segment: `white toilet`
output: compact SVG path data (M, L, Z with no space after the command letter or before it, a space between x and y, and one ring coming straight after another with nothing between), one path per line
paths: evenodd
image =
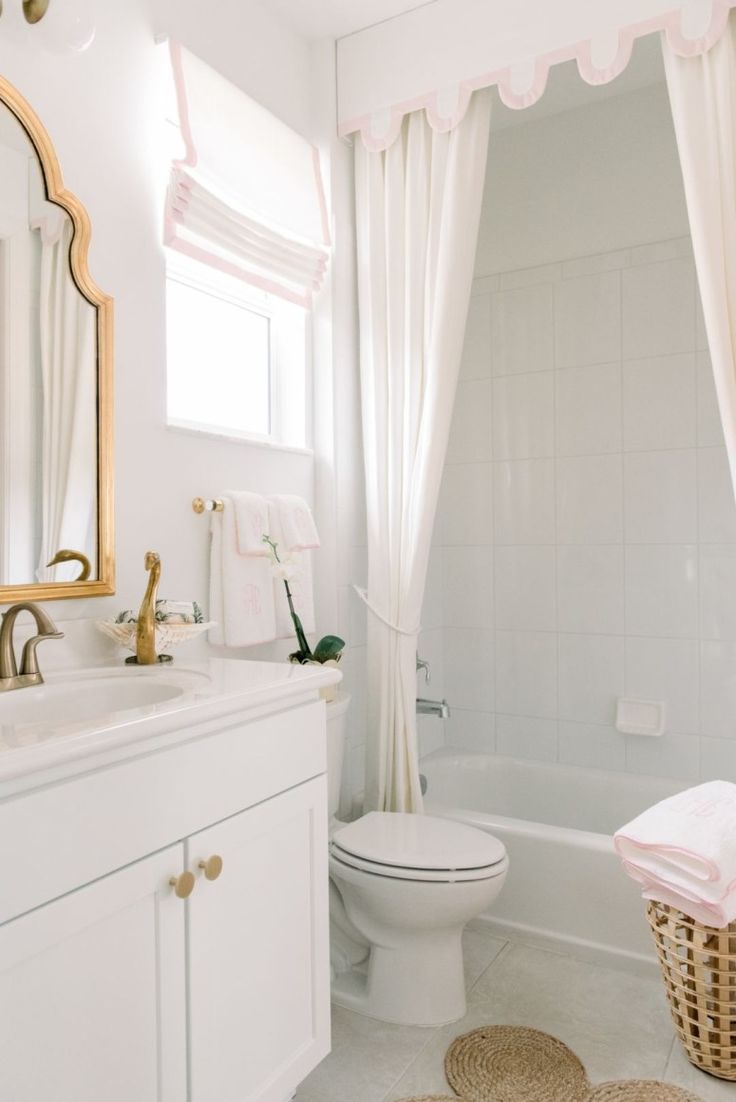
M464 925L491 905L502 888L509 862L502 842L482 831L442 817L373 811L348 825L337 820L349 696L341 693L327 708L328 768L330 823L330 892L332 996L335 1003L374 1018L398 1024L439 1025L462 1018L466 1009L461 940Z

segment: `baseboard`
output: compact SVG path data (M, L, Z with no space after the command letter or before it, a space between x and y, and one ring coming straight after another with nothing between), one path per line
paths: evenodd
M468 929L475 928L503 939L527 944L537 948L573 957L583 961L640 975L644 975L659 976L659 966L653 946L651 955L633 952L613 946L586 940L506 920L500 920L489 914L480 916L469 924Z

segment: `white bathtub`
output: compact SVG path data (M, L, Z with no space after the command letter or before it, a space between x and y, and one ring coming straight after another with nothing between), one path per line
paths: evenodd
M624 875L613 849L611 833L648 806L686 787L676 781L513 759L480 753L439 750L423 758L420 768L427 781L425 811L469 823L499 837L507 848L511 865L502 894L482 920L502 936L516 936L549 947L564 947L587 959L617 961L639 967L656 964L639 889Z

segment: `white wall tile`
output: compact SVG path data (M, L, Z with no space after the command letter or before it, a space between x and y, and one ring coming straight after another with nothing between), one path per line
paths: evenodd
M446 628L443 633L444 647L444 693L450 706L485 712L494 711L494 638L492 630L478 629L460 629Z
M697 457L698 469L698 489L699 535L701 542L710 543L725 543L736 542L736 505L725 448L699 448Z
M493 623L493 552L491 548L479 547L448 547L444 549L442 591L443 601L443 622L446 627L469 628L490 627Z
M692 735L664 735L656 738L651 737L627 735L626 740L626 749L627 771L661 777L666 777L695 782L700 778L700 739Z
M553 633L497 631L496 636L496 708L499 713L554 718L557 713L557 636Z
M622 273L623 325L623 354L626 360L691 351L695 349L695 280L693 263L688 257L630 268Z
M699 647L696 639L635 638L630 636L626 641L626 662L625 695L630 698L665 702L665 733L693 734L699 731Z
M492 473L491 464L463 464L445 466L439 505L441 539L446 546L461 545L488 545L492 543Z
M556 373L556 429L557 453L562 456L603 454L621 451L622 432L621 411L621 366L617 363L561 370Z
M558 626L561 632L622 634L624 630L624 555L622 547L600 546L560 546L557 552L557 580Z
M561 763L584 767L624 771L626 762L625 739L614 727L560 720L558 727L558 756Z
M453 748L491 753L495 753L495 714L468 710L451 706L451 713L449 719L444 722L446 745Z
M547 761L555 761L557 757L557 724L556 720L522 716L497 714L496 719L496 752L511 757Z
M560 634L559 639L559 714L561 718L611 726L614 722L617 698L622 695L624 682L624 639L620 636Z
M724 545L704 545L700 546L699 570L700 614L700 638L712 639L736 640L736 544Z
M626 629L632 635L697 638L698 622L697 593L697 548L691 545L678 546L630 546L626 548L625 580L626 590Z
M700 742L700 781L707 781L721 779L736 784L736 740L717 738L701 737Z
M554 295L552 283L544 283L509 291L498 292L492 298L492 369L494 375L502 375L549 370L554 367Z
M471 297L468 314L460 371L460 380L478 379L490 377L491 371L491 298L490 293Z
M556 334L556 365L560 367L595 364L619 360L621 353L621 313L620 274L615 271L564 280L556 286L555 318Z
M555 549L551 547L519 546L500 546L495 549L494 565L495 569L495 626L501 629L539 631L554 631L556 626L555 567Z
M624 451L651 450L694 447L697 441L697 419L695 353L680 354L625 362L623 371Z
M444 617L444 573L443 569L444 549L436 543L432 547L430 552L421 618L421 622L424 629L442 628L445 622Z
M496 544L552 544L555 540L555 461L551 458L499 462L494 464L494 536Z
M715 641L705 640L700 643L701 657L701 734L713 737L736 739L736 643L728 641Z
M493 382L493 455L495 459L519 459L554 455L554 421L553 408L554 374L547 371L534 374L515 375L495 378Z
M459 381L457 388L446 461L448 463L460 463L490 461L492 457L491 434L491 379Z
M430 754L437 750L444 748L446 741L444 729L444 721L437 716L419 715L417 719L417 733L419 752L420 757Z
M624 528L626 541L632 543L685 543L697 541L698 534L696 449L689 450L631 453L624 456Z
M692 242L689 236L635 246L630 251L630 260L632 265L643 265L678 258L686 258L692 262L693 258Z
M623 537L623 474L620 454L564 458L558 459L556 464L557 486L557 536L560 544L603 544L620 542Z
M707 350L702 350L697 353L697 366L696 370L697 384L697 442L700 447L724 446L723 428L719 410L710 355Z

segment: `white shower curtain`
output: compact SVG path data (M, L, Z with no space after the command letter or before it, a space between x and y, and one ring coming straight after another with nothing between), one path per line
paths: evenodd
M674 54L663 35L663 51L668 89L678 146L706 330L712 361L721 419L723 424L733 485L736 491L736 16L731 13L726 31L711 49L698 56L687 58Z
M58 565L50 570L45 566L60 548L80 551L90 559L96 577L97 425L97 378L96 311L78 290L71 276L69 258L73 228L70 218L64 217L59 227L52 233L42 231L40 278L40 347L42 390L41 544L37 576L40 580L66 581L79 577L79 562Z
M490 118L490 90L475 93L462 123L444 134L432 130L423 111L406 116L398 139L385 151L371 153L356 139L356 182L362 409L368 521L368 600L370 604L368 650L369 731L366 750L365 810L421 811L422 803L418 774L415 655L433 523L445 457L470 294L485 174Z

